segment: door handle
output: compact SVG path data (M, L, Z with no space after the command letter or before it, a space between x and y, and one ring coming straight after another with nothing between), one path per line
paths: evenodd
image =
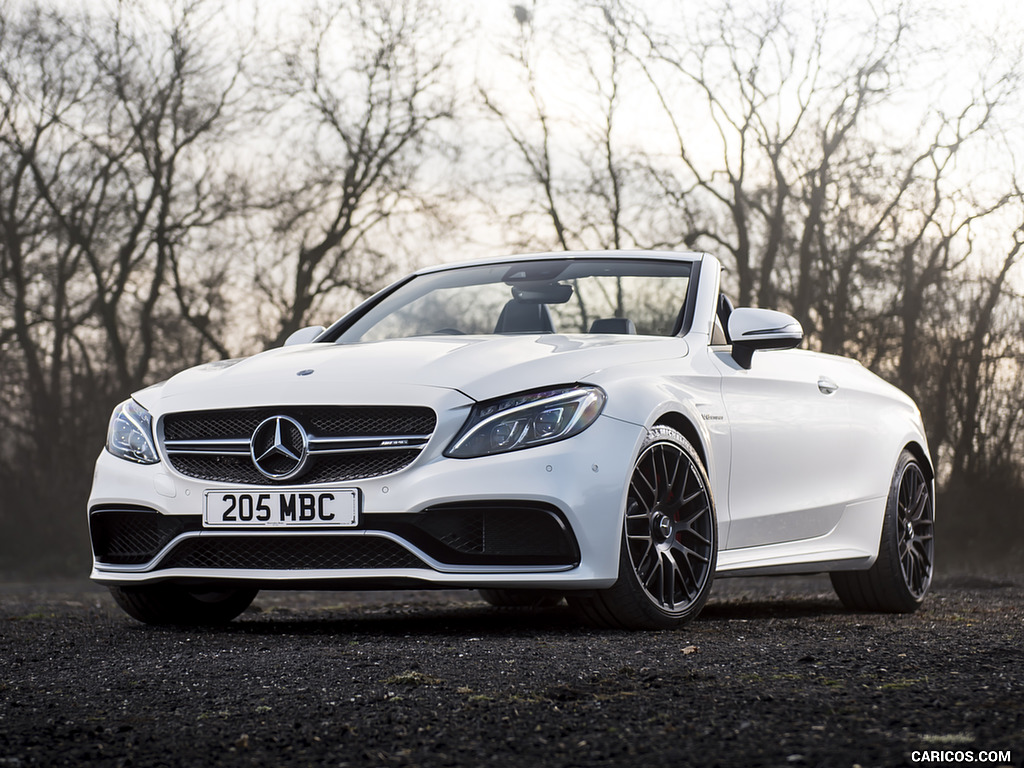
M820 392L825 395L830 395L835 393L839 387L837 383L827 377L821 376L818 380L817 385Z

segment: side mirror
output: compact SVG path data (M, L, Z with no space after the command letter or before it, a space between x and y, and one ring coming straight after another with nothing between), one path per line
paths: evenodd
M732 341L732 354L737 363L745 369L750 369L753 354L756 350L783 349L793 348L799 345L803 337L802 327L796 319L789 315L778 311L756 308L740 308L732 311L728 321L729 336Z
M315 340L318 336L324 332L325 328L322 326L308 326L300 329L292 333L284 342L284 346L289 346L309 343Z

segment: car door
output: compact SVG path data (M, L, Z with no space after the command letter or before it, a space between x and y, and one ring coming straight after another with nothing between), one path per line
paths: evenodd
M747 370L734 360L728 347L712 347L710 352L722 374L722 395L731 434L731 465L728 500L731 524L726 548L731 549L798 540L824 535L836 525L849 501L850 446L844 445L850 412L841 384L823 356L796 350L755 352Z

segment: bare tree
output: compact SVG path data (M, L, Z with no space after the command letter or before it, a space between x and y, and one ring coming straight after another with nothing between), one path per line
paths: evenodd
M275 343L279 343L340 292L364 295L378 287L383 276L395 266L386 229L394 220L423 211L429 204L431 179L421 171L429 150L440 142L438 129L453 116L455 97L448 77L450 49L455 41L437 6L427 0L364 0L316 6L309 17L309 30L280 54L281 69L273 88L287 100L278 107L278 118L288 122L275 142L275 153L286 158L293 172L284 172L282 189L268 202L279 251L272 266L258 273L258 283L277 308L278 320Z
M86 275L91 283L89 318L102 333L116 387L127 392L145 381L156 358L157 338L168 310L164 297L172 287L178 290L180 317L220 353L225 348L186 302L181 273L181 249L193 232L205 229L223 217L229 206L209 150L212 141L223 139L222 131L236 88L239 68L224 70L222 61L208 61L200 30L205 22L200 4L190 4L177 11L166 27L156 30L129 6L121 6L116 17L97 21L50 15L42 28L29 25L23 34L38 36L33 45L44 47L34 61L37 92L19 92L19 105L38 119L28 122L16 115L9 121L8 150L18 159L47 218L65 244L76 279Z
M956 437L947 429L952 407L985 410L983 403L1000 401L1002 380L986 367L1008 284L1004 271L978 271L977 232L1003 219L1019 195L965 174L965 166L984 153L1010 156L992 142L1011 121L1020 92L1019 62L1010 54L979 68L975 88L949 93L939 71L927 71L943 61L913 31L938 21L901 5L883 6L854 33L851 19L820 5L809 15L782 2L759 7L724 2L647 17L625 3L574 3L576 44L563 58L549 42L560 34L554 11L523 6L515 18L520 30L508 59L521 85L519 96L500 86L481 89L482 106L501 129L509 156L518 159L515 189L526 191L512 221L520 221L528 242L562 248L657 244L705 247L725 257L739 301L789 309L802 321L811 346L830 352L853 353L921 400L941 455L985 457L976 437ZM659 144L631 152L614 126L625 124L624 96L646 88L647 122L662 117L673 141L671 155ZM972 269L980 289L974 304L988 309L959 339L950 339L945 307L959 301ZM661 229L644 228L635 200L639 200L636 165L643 165L660 199L644 201L661 213ZM560 102L545 69L558 68L560 84L593 83L595 98L585 102L574 89L571 110ZM1016 434L1013 420L994 411L979 419L1006 436ZM892 130L892 117L916 99L922 108L902 118L907 129ZM603 25L579 24L589 11L603 14ZM976 420L960 416L958 424L973 434ZM964 356L950 361L951 346Z
M1019 121L1023 46L1008 30L947 85L949 51L928 41L939 22L905 3L882 3L848 13L834 5L708 3L642 3L631 0L558 0L510 5L494 49L480 41L485 70L458 96L472 52L462 49L456 7L438 0L315 0L302 10L284 9L279 37L226 39L221 0L123 1L91 14L48 4L0 2L0 476L6 504L33 503L46 534L61 528L68 504L80 505L110 406L129 392L190 363L272 342L374 290L398 265L435 246L446 221L477 205L508 247L547 249L662 247L706 248L723 257L737 300L790 310L800 318L812 349L853 354L919 400L946 486L1015 485L1024 459L1024 332L1020 282L1023 240ZM446 197L456 170L474 195Z
M632 47L636 44L638 11L619 0L581 1L565 6L508 15L510 40L498 47L507 66L481 77L477 88L485 117L498 129L488 168L502 169L484 181L482 195L512 226L511 236L518 248L626 248L658 245L651 215L658 208L656 194L643 176L645 150L634 137L637 116L630 111L643 101L636 88L644 86Z
M856 166L851 150L866 114L893 93L892 73L897 67L906 22L898 11L878 17L860 37L865 42L838 58L829 46L837 32L825 11L806 18L779 2L755 13L726 2L688 20L684 36L676 28L646 31L651 51L643 66L674 132L678 170L651 169L691 227L683 239L689 244L705 243L729 257L729 265L735 268L735 291L740 304L778 305L783 297L808 330L817 325L810 309L818 298L812 290L822 272L818 252L833 206L844 204L836 195L844 175Z
M93 16L29 5L3 16L0 35L0 289L5 299L0 319L0 339L5 371L2 396L9 419L12 462L3 466L49 515L38 515L41 522L56 523L69 498L79 501L112 403L159 375L182 366L172 355L200 358L203 349L226 350L210 320L218 302L199 305L191 301L205 267L187 253L197 235L211 228L232 209L229 174L216 160L237 92L240 59L219 57L205 39L214 5L198 2L168 6L161 22L132 3L120 4L110 15Z
M1022 411L1019 390L1008 390L1008 386L1019 384L1022 377L1022 346L1015 332L1019 327L1020 297L1007 290L1008 275L1024 256L1024 222L1013 232L1010 244L994 276L980 279L976 291L966 294L974 307L966 316L970 321L963 336L955 340L958 365L949 367L951 417L948 423L952 448L952 483L974 485L996 479L1004 483L1008 480L1019 481L1012 459L1019 456L1022 434ZM1009 311L1010 323L1000 322L999 311ZM1006 305L1010 296L1017 300L1012 310Z
M21 18L5 18L0 27L0 81L3 94L0 121L0 288L4 295L4 326L0 332L5 370L20 372L16 380L7 382L9 388L23 397L22 408L4 409L8 428L29 434L58 435L58 420L65 409L66 369L82 363L74 358L78 351L68 341L91 314L90 297L74 297L70 284L79 274L82 256L53 220L45 196L36 186L41 153L51 146L58 154L49 177L56 177L67 166L75 165L73 154L60 139L62 121L89 88L60 71L50 73L46 68L47 61L85 57L81 45L61 35L34 34L54 22L37 9Z

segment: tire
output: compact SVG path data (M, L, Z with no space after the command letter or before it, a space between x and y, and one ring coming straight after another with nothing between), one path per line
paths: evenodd
M697 616L706 602L712 585L717 560L718 536L715 507L707 474L697 453L680 433L668 427L659 426L652 429L642 446L632 472L626 498L617 582L610 588L593 593L566 596L570 606L589 623L599 627L623 629L678 629Z
M477 589L482 599L492 606L500 608L547 608L559 605L563 599L562 593L541 589Z
M908 614L918 609L923 602L931 583L934 567L934 510L931 484L926 473L912 453L904 450L897 463L887 500L877 559L869 570L832 572L830 576L834 588L842 603L851 610Z
M111 594L119 606L131 617L146 624L182 626L209 626L225 624L241 614L252 602L259 591L255 588L236 588L214 589L191 588L178 585L159 584L143 586L110 587Z

